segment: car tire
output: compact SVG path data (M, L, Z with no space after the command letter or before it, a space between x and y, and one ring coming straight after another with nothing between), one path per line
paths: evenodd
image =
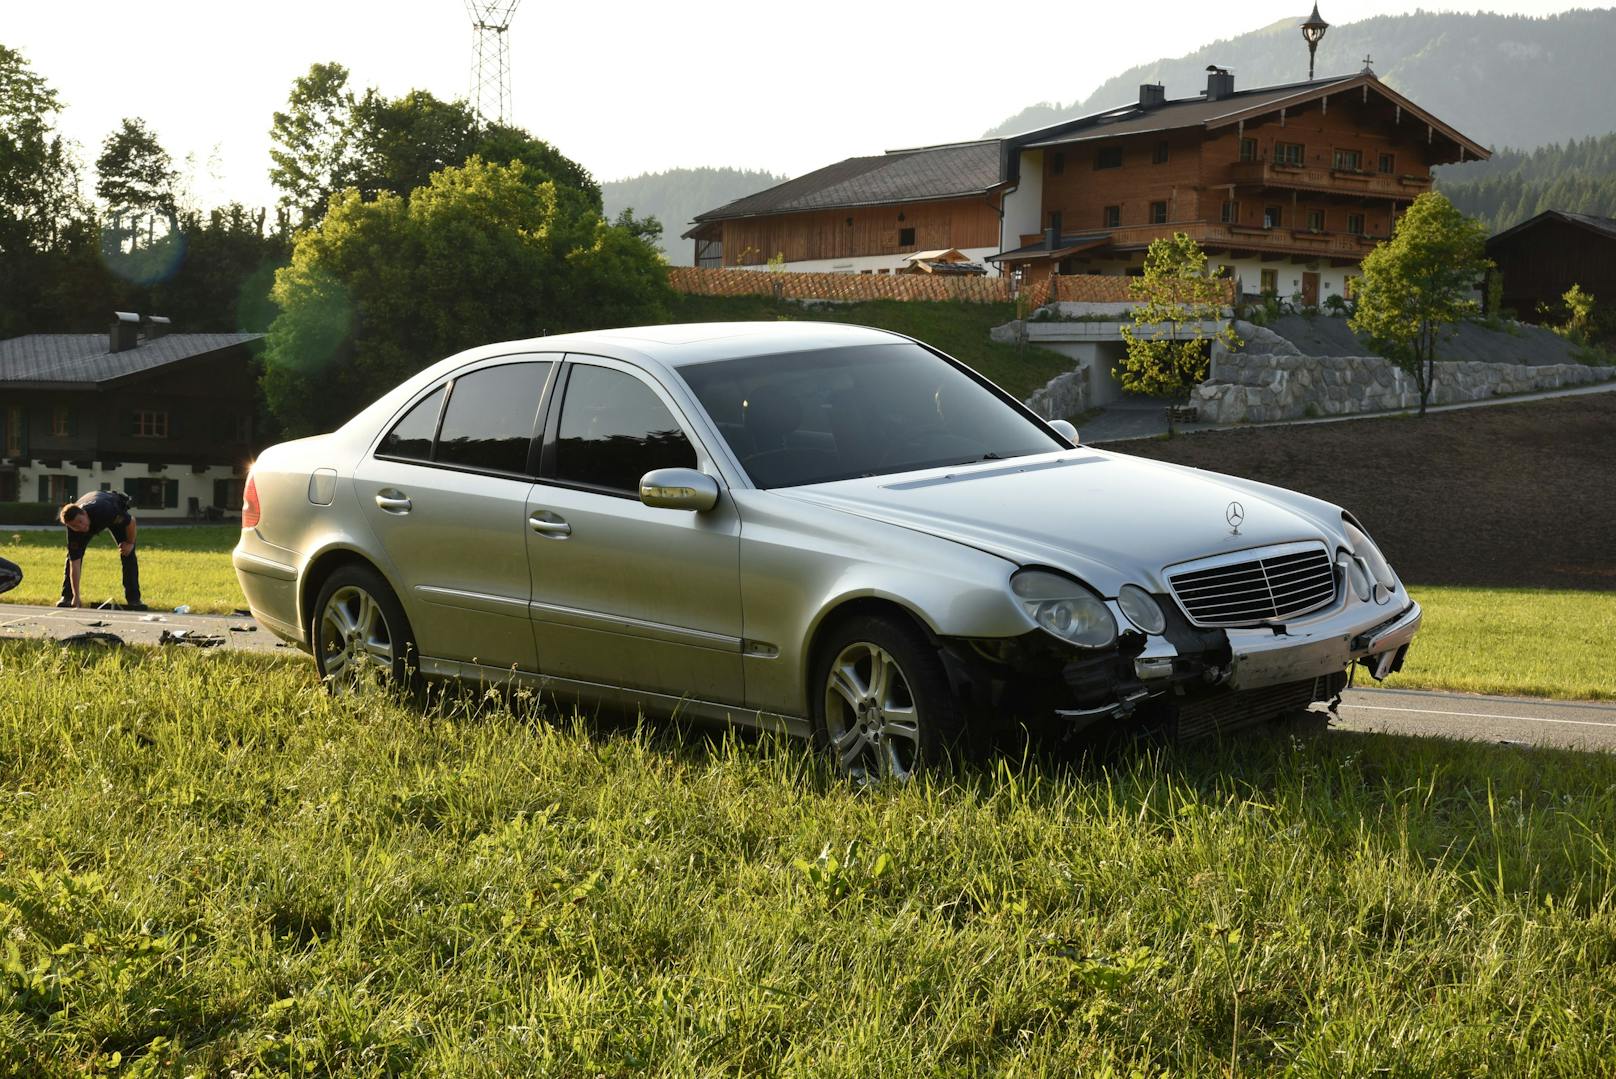
M914 625L898 618L876 615L853 617L833 627L818 645L810 684L815 743L839 771L860 782L888 779L907 781L921 770L941 765L961 744L965 716L952 690L937 649Z
M320 677L332 694L352 693L375 683L412 692L419 684L418 654L412 630L396 593L380 574L366 565L346 565L334 571L321 588L311 617L309 638Z

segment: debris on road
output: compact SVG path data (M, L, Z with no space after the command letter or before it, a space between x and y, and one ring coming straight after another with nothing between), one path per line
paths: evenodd
M188 614L192 611L190 605L186 604L182 604L173 608L173 612L179 614Z
M116 634L94 631L90 631L65 637L59 639L58 643L65 646L76 647L92 646L97 647L120 647L125 644L124 640Z
M144 622L163 622L167 620L160 615L154 614L150 614L142 617L140 620Z
M256 632L258 627L254 625L240 624L242 625L230 625L229 632L246 633Z
M164 629L161 633L158 644L167 645L173 644L192 645L205 648L223 645L226 639L221 635L196 632L187 629L171 630Z

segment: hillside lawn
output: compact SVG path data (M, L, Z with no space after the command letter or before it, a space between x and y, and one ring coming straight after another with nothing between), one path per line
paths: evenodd
M1275 729L1190 751L1129 750L1097 766L1040 758L930 777L905 788L856 788L825 775L801 745L516 715L497 699L416 710L377 696L331 700L298 659L134 648L105 653L0 641L0 1074L867 1075L1602 1074L1616 1036L1616 756L1341 733L1302 737Z

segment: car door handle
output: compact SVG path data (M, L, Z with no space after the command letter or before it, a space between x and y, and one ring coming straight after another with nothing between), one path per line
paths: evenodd
M571 526L563 518L549 511L536 511L530 515L529 522L531 531L549 538L563 539L571 535Z
M384 489L375 494L375 502L380 509L390 514L401 515L409 513L413 507L412 501L401 492L393 489Z

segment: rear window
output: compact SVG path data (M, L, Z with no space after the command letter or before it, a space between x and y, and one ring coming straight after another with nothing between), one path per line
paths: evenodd
M525 473L539 406L550 368L550 363L518 363L478 369L455 379L437 439L435 462L507 473Z

